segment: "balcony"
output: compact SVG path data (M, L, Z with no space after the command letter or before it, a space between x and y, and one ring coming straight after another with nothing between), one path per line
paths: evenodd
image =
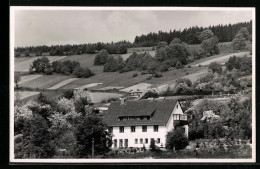
M187 115L179 114L173 114L173 121L174 119L173 124L175 126L180 126L187 125L188 124Z

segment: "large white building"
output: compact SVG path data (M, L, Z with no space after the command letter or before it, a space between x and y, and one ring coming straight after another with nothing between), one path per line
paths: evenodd
M154 139L157 146L160 147L165 147L166 140L166 136L167 132L175 128L180 127L188 138L188 130L187 115L184 114L181 105L178 100L166 99L157 99L155 100L149 100L127 101L121 100L121 102L112 102L108 110L104 116L104 121L109 127L109 132L111 132L113 136L113 143L112 148L142 147L144 146L148 148L152 139Z

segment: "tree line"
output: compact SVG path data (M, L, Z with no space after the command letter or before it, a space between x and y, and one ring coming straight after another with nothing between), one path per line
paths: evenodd
M24 56L24 57L33 56L41 56L48 55L55 56L78 55L87 53L88 54L94 54L103 49L105 49L111 54L123 54L127 53L127 48L132 47L132 43L127 41L122 41L118 42L104 43L100 42L91 44L69 45L71 44L63 45L59 45L45 46L47 45L39 46L19 47L15 48L15 57L19 57Z
M187 43L188 44L198 44L200 43L199 36L202 31L206 29L210 29L217 36L219 40L219 42L230 42L234 38L237 33L242 27L246 27L249 31L250 34L252 34L252 20L248 22L243 22L234 24L222 25L210 26L205 28L196 26L188 28L186 28L183 30L171 30L168 32L158 31L158 33L152 32L149 33L145 35L137 36L135 37L134 44L136 44L139 46L147 47L152 46L156 46L157 43L161 41L165 41L169 44L171 41L173 37L178 38Z
M62 61L55 61L51 63L47 57L41 57L43 58L39 58L34 61L33 62L31 66L30 64L29 72L30 74L37 73L43 73L47 75L50 75L54 73L60 73L65 75L69 75L72 74L79 78L87 78L93 76L94 74L90 69L86 67L86 68L81 67L79 62L77 61L72 61L68 60Z
M202 31L209 28L212 31L214 35L218 37L218 42L228 42L233 40L235 36L242 27L248 28L250 34L252 34L252 21L249 22L244 22L233 24L224 25L210 26L206 28L194 26L195 27L186 28L183 30L170 30L170 32L166 32L160 31L157 33L150 33L146 35L136 36L134 42L124 41L105 43L100 42L96 43L82 44L76 45L74 44L45 46L47 45L40 46L36 46L20 47L15 48L15 57L28 56L41 56L45 55L58 56L66 55L85 54L85 53L89 54L93 54L105 48L109 54L123 54L127 53L127 48L136 47L146 47L155 46L161 41L166 41L169 45L173 38L178 38L182 41L188 44L197 44L201 43L199 37ZM251 38L249 36L249 41Z

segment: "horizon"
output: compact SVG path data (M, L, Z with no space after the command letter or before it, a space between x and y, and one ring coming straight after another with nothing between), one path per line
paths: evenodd
M169 10L165 11L161 10L155 11L151 10L145 11L139 10L135 11L131 10L126 11L106 10L69 10L69 12L64 10L14 10L14 29L15 39L14 48L25 47L67 45L78 45L91 43L91 44L99 42L106 43L125 41L133 43L136 36L145 35L149 33L158 33L158 31L169 32L175 30L177 31L187 29L191 27L200 27L205 28L212 26L234 24L244 22L249 22L253 19L251 11L209 11L187 11ZM185 22L182 20L188 20Z

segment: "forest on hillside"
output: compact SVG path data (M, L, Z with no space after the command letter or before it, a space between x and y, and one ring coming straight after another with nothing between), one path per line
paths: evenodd
M136 47L144 47L157 46L159 42L164 41L169 44L175 38L179 38L183 43L190 44L200 44L200 40L199 37L202 32L206 29L210 29L217 38L218 36L218 42L230 42L235 36L242 27L246 27L250 35L252 34L252 21L249 22L243 22L234 24L222 25L211 26L205 28L196 26L184 29L185 30L171 30L168 32L158 31L158 33L150 33L146 35L136 36L134 42L124 41L105 43L101 42L75 45L75 44L58 45L46 46L47 45L38 46L16 47L15 50L15 57L40 56L59 56L68 55L83 54L85 53L90 54L94 54L103 49L106 49L109 54L123 54L127 53L127 48ZM249 36L249 41L251 38Z
M249 22L243 22L234 24L222 25L210 26L206 28L196 26L184 29L185 30L171 30L168 32L158 31L158 33L154 33L150 32L150 33L146 35L136 36L134 42L137 46L147 47L150 46L155 46L158 42L163 41L167 41L165 42L170 43L173 38L177 38L181 39L181 41L185 42L188 44L199 44L200 42L198 37L199 37L200 32L201 32L205 29L210 29L218 38L220 43L221 42L230 42L234 38L237 33L242 27L246 27L249 31L250 34L252 34L252 20Z

